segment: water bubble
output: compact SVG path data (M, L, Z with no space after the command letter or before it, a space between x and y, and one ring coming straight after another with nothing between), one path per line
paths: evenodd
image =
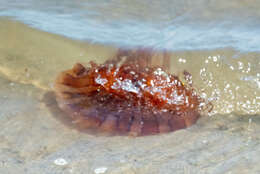
M202 93L201 96L202 98L206 99L207 98L207 94L206 93Z
M203 140L202 143L206 144L208 141L207 140Z
M218 61L218 57L217 56L213 56L213 61L216 62Z
M180 58L177 60L181 63L186 63L186 59Z
M244 64L242 62L238 61L238 69L241 70L244 68Z
M57 158L59 159L54 160L54 164L59 166L63 166L68 164L68 163L65 159L61 158Z
M94 170L95 174L102 174L106 172L107 171L107 167L101 167L97 168Z
M230 86L230 84L228 84L227 83L226 88L229 88Z

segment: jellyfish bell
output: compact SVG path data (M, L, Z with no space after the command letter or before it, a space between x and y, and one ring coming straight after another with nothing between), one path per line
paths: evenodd
M106 132L120 133L134 136L149 135L174 131L188 127L195 123L200 116L199 111L199 106L202 101L199 95L193 92L196 90L187 86L176 76L168 73L161 67L151 67L140 58L144 57L147 60L151 59L152 53L146 50L138 50L135 52L121 51L117 54L116 59L110 60L102 64L96 64L90 61L90 68L79 63L75 64L72 69L62 72L58 76L55 83L55 88L56 96L59 107L69 115L79 126L87 129L94 128ZM138 63L140 59L142 63ZM168 54L163 54L168 57Z

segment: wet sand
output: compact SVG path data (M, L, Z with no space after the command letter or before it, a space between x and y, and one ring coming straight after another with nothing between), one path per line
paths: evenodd
M61 71L72 67L75 62L88 62L92 58L98 63L102 63L106 58L114 54L116 49L108 46L107 47L95 44L87 44L74 41L55 35L38 31L18 22L12 22L2 18L0 25L0 38L5 41L0 44L0 60L1 64L0 68L0 72L4 74L14 81L18 81L22 83L31 84L46 90L51 89L51 85L55 78L57 73Z
M260 153L260 118L257 104L256 111L251 113L238 108L234 109L232 113L222 110L224 103L233 100L222 98L216 104L215 115L202 117L197 124L187 129L167 134L135 138L123 136L110 136L98 135L79 131L66 118L56 105L53 89L53 82L58 72L70 68L77 61L87 62L95 58L95 62L102 62L115 53L116 49L112 47L82 43L70 40L62 37L32 29L23 24L2 19L0 23L0 37L4 42L0 42L0 128L0 173L42 174L47 173L101 173L118 174L122 173L131 174L139 173L146 174L159 173L163 174L210 173L214 174L221 173L259 173L260 169L258 165ZM195 85L199 88L206 86L200 78L201 62L212 59L207 59L211 51L200 53L174 53L177 59L172 59L172 66L170 71L179 74L184 69L188 69L194 76ZM233 72L224 68L222 78L233 82L237 85L242 82L237 82L239 78L229 78L229 76L239 76L238 72ZM255 84L243 86L248 94L252 93L253 99L258 96L259 88L253 88ZM213 55L235 56L235 51L216 50ZM184 59L188 62L184 64L181 57L198 57L196 62L188 63L191 59ZM218 70L216 62L212 61L208 67L214 73L214 68ZM257 61L254 54L246 55L250 63ZM212 88L205 88L210 95ZM237 102L240 98L235 98Z

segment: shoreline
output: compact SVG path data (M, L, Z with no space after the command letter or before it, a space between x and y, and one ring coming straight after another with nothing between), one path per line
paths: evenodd
M86 63L93 60L97 63L101 63L115 55L118 49L109 45L103 45L87 43L72 40L53 34L37 30L19 22L0 18L0 38L5 41L0 44L0 73L4 74L7 78L15 82L27 84L32 84L39 88L50 91L53 90L54 81L59 72L69 69L77 62ZM257 72L260 65L258 58L260 54L256 53L240 53L232 49L226 48L227 49L209 50L169 52L170 59L169 66L169 72L183 78L182 72L186 70L192 75L194 87L209 98L213 102L214 106L213 114L226 114L233 113L249 115L260 114L260 106L258 97L260 93L259 87L260 83ZM153 58L152 63L159 66L163 65L161 53L157 52Z
M7 19L0 19L0 36L5 42L0 43L0 61L4 63L0 63L0 72L8 76L11 80L23 83L31 83L40 88L45 89L50 89L49 83L54 80L52 77L62 70L68 69L75 63L79 61L82 62L87 62L94 57L97 63L101 63L115 53L116 49L115 47L96 44L89 44L73 40L57 35L37 30L17 21L11 21ZM44 71L38 71L40 67ZM51 76L51 80L47 79ZM56 67L52 66L56 64ZM19 66L15 65L19 64Z
M104 171L108 174L131 174L135 173L146 174L156 173L170 174L174 172L181 174L186 173L246 173L259 174L259 167L260 141L260 112L254 115L246 111L242 112L239 108L231 113L221 109L234 101L225 91L230 89L234 93L236 88L233 84L240 86L242 90L246 89L250 93L257 89L243 84L237 77L241 77L242 70L247 70L246 61L253 63L257 55L242 55L236 59L228 59L228 57L236 56L236 52L221 50L214 52L194 52L172 53L171 71L177 74L187 68L193 76L194 83L210 94L212 89L218 89L222 92L215 109L217 113L213 116L203 116L191 127L171 133L136 138L125 136L109 136L79 131L75 125L58 107L52 90L52 86L58 72L71 68L76 61L85 61L97 58L97 62L101 63L108 57L115 54L118 49L102 46L84 44L51 34L33 29L25 25L11 21L0 21L0 38L4 38L0 45L0 150L0 173L40 174L53 173L94 173L98 171ZM245 69L231 69L226 63L233 65L233 60L235 65L238 60L244 63ZM205 76L205 80L215 80L214 86L210 87L208 81L204 81L200 78ZM238 91L234 95L236 100L244 102L238 95L244 91ZM224 82L229 82L231 87L227 88ZM253 67L248 74L254 73ZM253 100L255 96L248 96Z

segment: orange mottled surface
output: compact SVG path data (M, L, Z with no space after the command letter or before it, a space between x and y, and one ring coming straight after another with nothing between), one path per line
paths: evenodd
M194 89L183 84L178 77L167 73L160 67L150 67L139 61L135 57L149 59L151 54L141 51L135 53L122 55L128 58L118 63L122 54L118 54L118 59L116 63L112 61L100 65L90 62L90 67L85 67L77 62L72 69L61 73L56 80L56 88L57 100L61 109L71 116L82 128L93 128L100 129L104 131L134 135L134 136L155 134L157 133L174 131L180 129L185 128L195 123L199 116L199 111L200 99Z

